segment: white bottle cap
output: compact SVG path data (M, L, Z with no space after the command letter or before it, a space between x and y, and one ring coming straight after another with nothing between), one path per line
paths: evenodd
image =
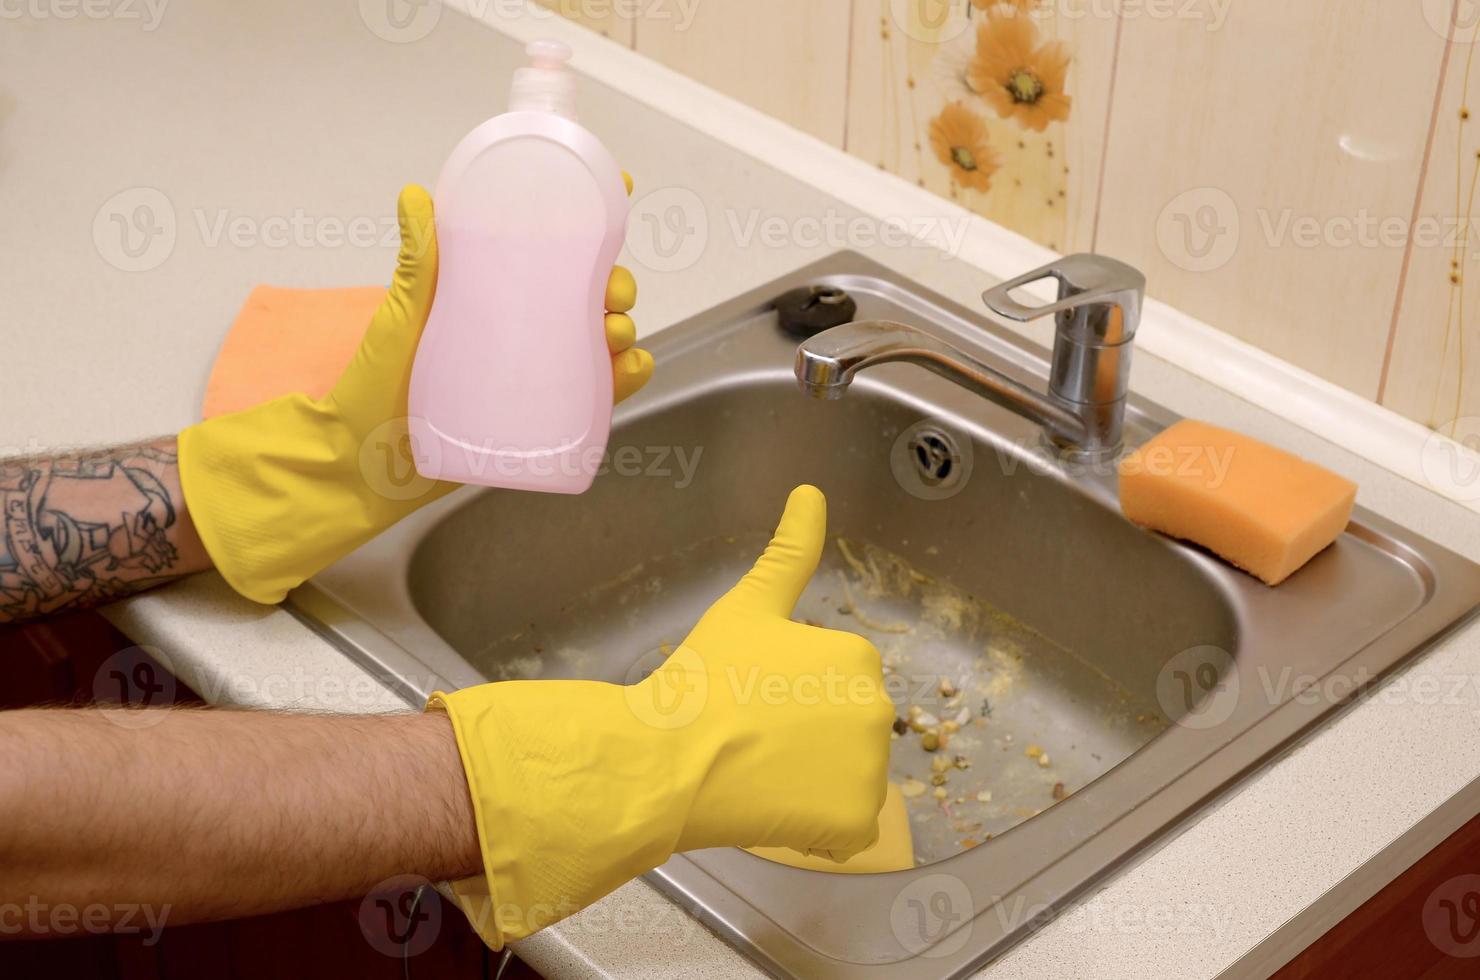
M576 120L576 79L565 65L573 55L571 49L563 43L555 40L538 40L527 45L526 53L530 60L529 66L516 69L512 83L509 104L509 111L538 111L552 113L572 120Z

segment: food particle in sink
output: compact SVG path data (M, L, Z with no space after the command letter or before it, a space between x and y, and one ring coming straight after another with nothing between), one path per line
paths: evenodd
M916 731L921 732L939 727L940 721L932 714L921 709L917 705L911 705L910 727Z
M1066 790L1065 785L1061 782L1056 782L1052 789L1052 798L1056 801L1060 801L1066 798L1068 794Z
M847 563L862 578L868 581L871 577L869 568L854 555L846 539L837 536L835 542L839 552Z
M844 604L837 609L840 614L853 616L866 629L888 634L903 634L912 632L910 625L902 622L886 623L871 619L859 606L854 600L851 594L851 590L845 580L844 585Z
M963 849L970 849L979 846L981 842L973 838L968 837L961 839L958 843Z
M1069 779L1041 744L1017 741L1010 728L1040 729L1042 719L1028 689L1026 628L985 602L942 582L913 573L906 560L856 540L835 543L831 556L839 562L807 612L829 623L854 622L853 629L869 632L880 651L885 681L898 706L891 721L893 740L901 742L894 756L896 780L911 809L911 824L931 840L922 859L933 862L965 848L964 839L980 843L992 837L984 828L967 826L973 819L1004 829L1054 804L1054 784ZM978 755L994 748L1014 756L1028 745L1027 757L1040 771L1038 778L1020 765L992 766L990 753L976 766ZM1128 703L1117 711L1127 722L1146 707ZM916 740L927 767L902 744ZM1066 742L1059 748L1077 759L1081 753Z

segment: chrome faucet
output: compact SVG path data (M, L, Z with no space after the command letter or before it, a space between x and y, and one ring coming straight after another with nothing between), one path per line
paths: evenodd
M859 371L885 362L905 362L919 365L1038 423L1055 446L1078 455L1108 456L1119 451L1133 345L1144 295L1145 278L1138 270L1111 258L1086 253L1070 255L983 292L983 300L994 313L1021 322L1054 313L1056 332L1047 394L1036 392L977 359L910 326L886 320L855 321L820 332L799 346L794 369L803 391L818 398L840 399ZM1057 301L1043 305L1026 305L1011 297L1011 291L1050 276L1058 281Z

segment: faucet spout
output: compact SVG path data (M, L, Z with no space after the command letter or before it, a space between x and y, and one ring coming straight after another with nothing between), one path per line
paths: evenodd
M1057 328L1047 394L1030 389L983 362L908 325L886 320L855 321L817 333L798 348L794 372L803 391L815 398L840 399L859 371L881 363L904 362L919 365L1039 424L1058 447L1083 455L1104 456L1119 452L1133 346L1146 284L1140 272L1115 260L1092 254L1070 255L984 292L983 299L996 314L1020 321L1053 314ZM1024 305L1010 291L1047 277L1058 280L1058 300L1041 306Z
M1085 424L1071 409L1023 385L983 362L906 324L884 320L851 322L819 333L798 347L794 370L803 391L811 396L831 400L841 398L859 371L884 363L903 362L921 366L995 403L1016 412L1041 425L1057 443L1078 445L1086 438Z

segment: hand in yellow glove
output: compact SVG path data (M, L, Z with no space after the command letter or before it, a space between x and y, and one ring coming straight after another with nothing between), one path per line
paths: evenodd
M492 683L432 697L428 707L446 711L454 727L475 811L485 876L454 884L463 908L485 941L497 949L580 909L681 851L718 846L784 846L842 861L872 844L885 794L893 709L883 686L879 653L861 636L796 623L787 618L819 562L825 536L826 504L819 490L805 485L793 491L775 537L752 570L707 612L682 645L650 676L632 687L585 681L521 681Z
M403 189L397 206L402 242L397 268L385 300L375 313L355 357L330 393L318 401L296 394L191 427L179 435L181 481L190 515L215 566L237 591L258 602L277 603L291 589L416 509L456 487L419 477L410 459L406 420L408 387L414 355L435 295L438 259L431 198L423 188L411 184ZM608 282L606 331L613 362L615 400L620 401L641 388L651 376L654 362L647 352L633 347L637 334L628 313L637 299L632 273L617 266ZM402 458L388 467L386 447Z

